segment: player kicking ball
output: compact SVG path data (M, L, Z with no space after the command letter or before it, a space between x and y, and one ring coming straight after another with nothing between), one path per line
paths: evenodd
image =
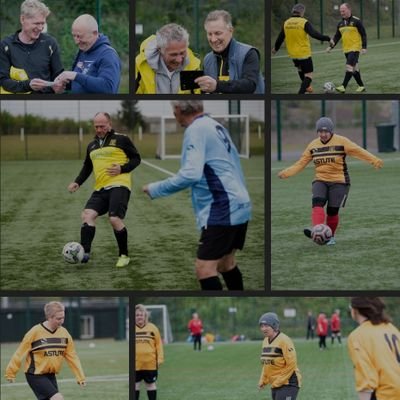
M97 217L108 213L110 224L112 225L119 250L119 257L115 267L126 267L129 263L127 239L128 235L126 227L123 221L126 213L131 191L131 171L137 167L141 161L140 155L131 141L127 136L117 133L112 129L111 118L109 114L104 112L100 112L95 115L93 122L96 133L95 139L88 144L86 156L82 169L76 179L67 186L70 193L76 192L93 172L95 176L95 189L88 201L82 213L81 242L85 252L82 263L87 263L90 257L91 245L95 235L95 222Z
M347 199L350 187L350 178L346 161L346 156L351 156L372 164L377 170L383 166L383 161L359 146L345 137L334 133L334 125L331 119L326 117L321 117L316 123L316 128L318 137L309 143L299 160L291 166L283 170L278 173L279 178L284 179L295 175L300 172L312 161L315 168L315 176L312 186L312 212L311 214L312 226L323 224L328 225L332 232L332 236L326 245L336 245L335 233L339 223L339 209L344 206ZM305 228L303 233L310 238L312 237L312 229Z

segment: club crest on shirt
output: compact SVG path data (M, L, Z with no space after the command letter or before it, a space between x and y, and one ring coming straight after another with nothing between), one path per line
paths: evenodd
M91 66L93 63L93 61L79 61L76 65L76 69L80 70L78 72L85 74L88 74L89 70L90 70Z

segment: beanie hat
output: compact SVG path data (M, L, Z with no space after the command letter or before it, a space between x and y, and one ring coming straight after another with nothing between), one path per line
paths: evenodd
M279 321L277 314L276 314L272 312L269 312L262 315L259 320L259 325L264 324L270 326L276 331L279 329L280 322Z
M323 131L323 130L333 133L334 127L334 125L331 119L326 117L321 117L316 123L316 128L317 132L319 131Z

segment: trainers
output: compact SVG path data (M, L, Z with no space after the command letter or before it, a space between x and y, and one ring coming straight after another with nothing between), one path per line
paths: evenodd
M118 259L117 264L116 262L116 267L124 267L128 265L130 261L130 259L129 257L125 255L121 255Z
M312 233L311 229L307 228L306 227L303 231L304 235L309 238L311 238L311 233Z
M356 90L356 92L360 92L358 93L366 91L366 88L363 86L359 86Z
M338 91L340 93L345 93L346 89L343 85L336 87L336 91Z
M82 259L81 263L87 263L89 261L90 257L90 253L84 253L84 255Z
M306 88L306 93L313 93L313 88L311 85Z
M336 243L335 238L332 236L328 242L327 241L326 245L335 245Z

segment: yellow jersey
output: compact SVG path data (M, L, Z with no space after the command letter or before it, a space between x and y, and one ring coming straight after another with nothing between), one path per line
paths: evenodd
M259 384L262 385L270 384L272 388L277 388L286 385L301 387L301 377L300 372L297 366L297 359L295 347L291 339L286 335L280 332L271 342L268 338L264 339L262 347L261 361L263 366Z
M305 59L311 57L311 48L309 36L305 30L305 26L307 22L306 18L298 17L291 17L285 21L284 26L285 41L288 53L291 58L298 59Z
M350 16L348 19L344 19L338 24L336 33L333 39L335 45L342 38L342 47L344 53L353 52L358 52L362 49L367 49L367 38L365 29L360 19L354 16Z
M135 327L135 354L136 358L135 363L135 367L136 371L143 370L157 370L159 365L161 365L164 361L163 345L160 333L157 327L153 323L148 323L141 327L137 325Z
M296 163L282 171L282 177L285 178L292 176L300 172L312 161L315 167L315 180L327 182L341 183L350 184L350 178L346 161L348 155L370 163L374 166L381 165L383 161L347 138L336 134L333 134L330 140L326 143L322 143L319 137L309 143L299 160Z
M78 383L85 381L85 376L79 359L76 353L72 337L64 327L58 327L55 331L51 331L44 326L42 322L31 328L26 334L18 348L7 365L5 375L7 379L15 379L17 373L21 366L22 359L25 358L25 363L24 372L30 374L39 375L52 373L57 374L61 369L64 358L74 374Z
M374 392L377 400L389 400L400 399L400 332L392 323L382 323L374 326L370 321L365 321L348 336L348 346L349 354L354 366L356 386L357 392Z

